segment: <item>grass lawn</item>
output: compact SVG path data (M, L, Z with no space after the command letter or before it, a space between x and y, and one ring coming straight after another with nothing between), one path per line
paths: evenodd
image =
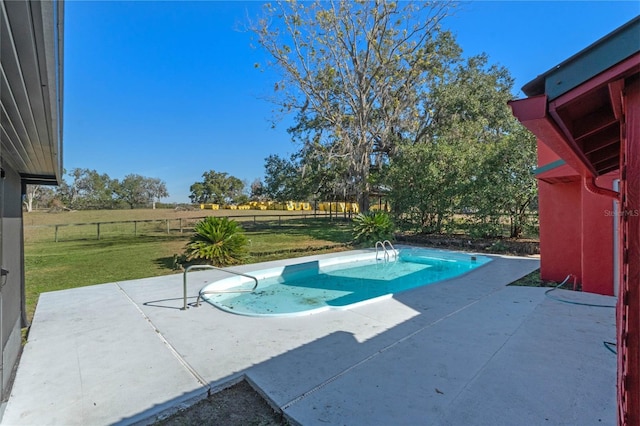
M286 216L300 215L304 212L237 210L209 210L177 211L166 209L150 210L130 210L84 211L51 214L42 212L24 214L25 256L25 284L27 317L31 322L40 293L97 284L180 273L173 269L175 255L182 255L190 234L188 224L205 215L232 216L244 226L250 243L247 263L251 263L342 250L352 238L351 222L339 215L340 220L313 217L313 213L307 212L305 219ZM59 242L54 242L53 225L64 225L84 223L133 221L172 220L171 232L167 235L167 225L162 223L144 224L138 223L135 236L133 224L106 224L101 227L100 240L97 240L96 225L72 226L60 226ZM539 273L513 285L540 285ZM175 223L186 224L181 234ZM433 245L443 248L460 249L456 246ZM425 241L426 246L434 243ZM452 236L445 236L448 241Z
M130 234L109 235L97 240L92 230L87 230L86 239L76 235L78 239L56 242L49 238L39 238L38 232L46 232L49 228L25 228L25 284L27 317L31 322L40 293L97 284L180 273L172 268L174 256L182 254L189 237L189 232L168 235L160 233L134 236ZM283 222L281 226L273 225L268 228L264 225L252 227L247 225L247 236L250 242L248 263L300 256L307 254L340 250L352 237L350 223L341 221L291 219ZM98 221L118 220L99 212L91 212ZM47 221L52 220L47 216L43 216ZM143 221L145 216L137 216ZM115 211L118 215L123 211Z

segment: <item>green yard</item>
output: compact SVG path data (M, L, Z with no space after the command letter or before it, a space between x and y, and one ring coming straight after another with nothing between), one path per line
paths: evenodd
M103 283L180 273L174 268L174 255L182 254L190 234L186 227L181 233L173 227L168 235L163 224L145 230L141 227L135 237L130 224L111 225L113 229L101 233L100 241L96 237L95 226L65 226L66 237L55 243L51 227L42 225L139 220L171 219L173 224L181 217L185 218L208 214L220 215L225 213L236 215L245 213L247 233L250 243L248 263L340 250L352 239L351 224L345 220L313 219L312 215L306 218L287 218L289 212L231 211L210 211L180 212L156 210L106 211L69 212L58 214L37 213L25 215L25 279L27 314L31 321L40 293ZM283 214L280 220L266 215Z
M352 222L341 214L336 218L316 216L310 211L303 217L300 212L244 210L208 210L176 211L167 209L130 210L76 211L53 214L44 212L24 213L26 310L29 321L33 316L40 293L103 283L180 273L175 267L174 258L183 254L194 223L205 215L232 216L242 224L250 241L248 263L252 263L348 249L353 236ZM537 253L538 240L519 240L507 239L485 240L462 235L415 235L410 238L413 243L436 247L523 255ZM54 225L59 225L56 234ZM98 222L100 231L98 240Z

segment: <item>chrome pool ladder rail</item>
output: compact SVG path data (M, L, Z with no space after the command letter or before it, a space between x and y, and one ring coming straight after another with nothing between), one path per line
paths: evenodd
M199 291L195 306L200 306L200 299L202 294L221 293L249 293L254 291L258 285L258 279L254 276L210 265L191 265L186 268L183 274L183 305L182 310L188 309L187 298L187 273L192 270L201 269L211 269L231 274L245 277L251 279L255 282L254 286L250 289L222 290L212 290L205 292Z
M390 241L389 240L385 240L383 241L377 241L375 245L376 253L376 261L378 258L378 250L379 246L381 248L384 255L384 260L389 262L390 258L390 253L392 253L396 260L397 258L397 252ZM387 247L388 245L389 249Z

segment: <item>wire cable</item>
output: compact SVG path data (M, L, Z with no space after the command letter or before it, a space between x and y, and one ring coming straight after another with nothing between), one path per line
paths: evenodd
M558 289L562 286L567 283L567 281L574 275L570 274L565 278L565 280L556 286L552 288L545 291L545 295L551 299L559 302L571 304L575 305L595 307L610 308L615 308L615 305L592 304L590 303L579 302L563 299L549 295L553 291Z
M578 302L562 299L555 297L549 295L549 293L563 286L574 275L569 274L563 282L552 288L545 291L545 295L551 299L559 302L577 305L595 307L613 308L617 307L614 305L610 305L594 304ZM617 346L615 342L602 341L605 348L614 354L617 354L616 348ZM574 282L574 288L575 286L575 280Z

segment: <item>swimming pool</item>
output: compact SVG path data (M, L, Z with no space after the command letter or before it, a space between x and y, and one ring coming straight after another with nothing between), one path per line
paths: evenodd
M340 309L375 300L417 287L434 283L464 274L491 261L490 257L448 251L419 248L402 248L388 260L373 252L342 255L280 267L251 272L250 275L256 277L259 283L255 291L247 293L214 293L220 290L245 290L254 286L254 281L242 276L235 276L210 283L201 290L201 298L225 311L243 315L258 316L292 316L312 314L331 309Z

